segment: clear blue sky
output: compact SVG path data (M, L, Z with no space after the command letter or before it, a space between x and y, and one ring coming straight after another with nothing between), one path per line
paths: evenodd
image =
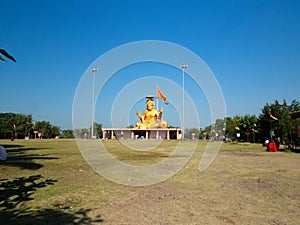
M84 73L97 58L117 46L131 42L145 40L161 40L175 43L191 50L204 60L214 73L222 89L226 104L228 116L251 114L258 115L265 104L286 99L288 103L295 99L300 101L300 1L251 0L203 1L175 1L152 1L66 1L62 0L40 1L34 0L22 1L22 0L1 1L0 38L0 48L4 48L16 58L17 62L0 62L1 89L0 112L32 113L34 120L46 120L64 129L72 128L72 104L77 85ZM111 98L101 99L97 100L96 121L110 127L109 118L101 114L111 111L106 106L110 105ZM125 74L122 79L113 80L107 91L125 86L127 81ZM197 105L199 111L206 112L207 103L203 102L203 111L201 102ZM147 66L138 68L137 80ZM187 90L192 94L192 84L187 81ZM209 123L203 114L202 128ZM128 69L128 77L135 70ZM144 102L136 108L144 109ZM146 75L155 75L154 71ZM166 88L162 92L171 91ZM126 69L122 72L126 74Z

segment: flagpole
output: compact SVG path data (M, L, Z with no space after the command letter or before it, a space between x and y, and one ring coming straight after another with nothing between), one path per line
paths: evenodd
M279 119L275 117L271 112L271 110L269 111L270 123L270 138L272 141L274 131L273 130L272 124L273 120L277 120Z
M158 99L157 95L158 85L156 85L156 108L158 111Z

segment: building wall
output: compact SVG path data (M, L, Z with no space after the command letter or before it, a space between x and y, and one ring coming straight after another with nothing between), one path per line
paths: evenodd
M131 129L125 128L123 129L119 128L115 129L111 128L103 128L103 134L106 139L116 139L120 140L137 139L162 139L167 140L168 138L171 139L178 139L178 134L182 131L179 129L149 129L145 130L141 129Z

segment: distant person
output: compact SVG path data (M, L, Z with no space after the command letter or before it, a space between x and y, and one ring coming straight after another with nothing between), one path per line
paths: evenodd
M269 146L267 145L271 142L267 139L266 139L263 144L263 146Z
M267 146L267 151L270 152L277 152L277 147L275 142L273 141L275 140L271 140L271 141Z

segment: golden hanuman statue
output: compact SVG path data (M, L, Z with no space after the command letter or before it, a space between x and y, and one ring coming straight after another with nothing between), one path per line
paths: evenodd
M145 110L143 115L142 115L139 110L136 114L140 119L140 120L141 121L136 123L136 128L140 129L155 128L167 128L168 126L168 122L161 119L162 117L163 108L162 108L158 111L154 108L155 104L153 100L153 96L147 96L146 106L147 106L146 110Z

